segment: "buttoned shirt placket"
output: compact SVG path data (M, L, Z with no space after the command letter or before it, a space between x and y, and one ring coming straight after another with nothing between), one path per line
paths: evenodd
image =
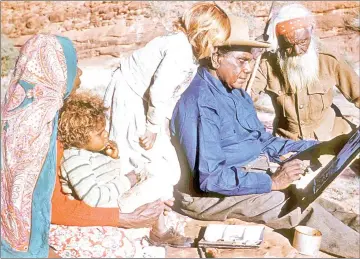
M299 138L302 139L308 139L311 137L309 133L309 130L306 129L307 119L306 115L308 114L307 108L308 110L307 99L307 89L302 89L295 94L296 98L296 110L298 117L298 122L300 135Z

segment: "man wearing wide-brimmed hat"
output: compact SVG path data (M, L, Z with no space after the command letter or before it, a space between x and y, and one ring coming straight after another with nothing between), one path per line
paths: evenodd
M251 51L253 47L262 48L269 47L266 43L250 40L246 21L238 17L231 17L231 35L227 41L217 46L209 58L201 62L201 66L189 87L182 95L174 111L171 124L172 134L178 146L180 161L183 154L187 160L181 166L189 165L190 174L184 170L177 194L181 209L186 214L192 217L205 220L224 220L228 218L238 218L242 220L263 223L277 229L292 228L300 223L318 228L323 232L324 240L322 248L330 252L337 251L339 245L346 247L339 239L343 235L356 236L353 231L317 204L308 208L302 213L300 207L290 212L286 210L288 200L284 192L291 183L299 178L304 171L301 160L294 160L284 164L272 175L265 173L269 168L269 161L278 162L281 155L304 150L314 145L317 141L295 141L273 136L267 132L258 118L251 98L244 90L250 73L253 58ZM335 226L335 233L330 233L329 228ZM343 255L354 255L355 251Z

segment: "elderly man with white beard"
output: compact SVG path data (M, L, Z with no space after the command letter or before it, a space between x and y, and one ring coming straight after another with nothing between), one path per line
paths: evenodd
M314 34L314 17L306 8L299 4L293 4L282 7L276 16L271 19L269 26L269 40L272 45L271 52L264 53L253 84L251 95L254 101L258 99L260 93L264 92L270 96L275 109L276 117L274 125L274 134L295 140L304 139L314 139L322 141L329 140L339 135L349 133L354 125L342 116L339 109L333 103L333 85L337 87L347 100L353 103L359 108L360 104L360 98L359 77L346 62L318 47L318 41Z

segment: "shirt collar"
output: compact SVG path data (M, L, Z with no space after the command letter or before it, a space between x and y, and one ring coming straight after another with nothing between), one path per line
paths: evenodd
M203 67L199 67L198 74L199 72L200 77L201 77L207 82L214 87L221 93L227 95L231 94L231 91L228 91L227 89L220 80L214 77L207 69Z

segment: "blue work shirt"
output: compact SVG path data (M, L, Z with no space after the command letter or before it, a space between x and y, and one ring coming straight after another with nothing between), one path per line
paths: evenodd
M243 89L228 90L221 81L212 76L205 68L199 68L197 73L187 90L183 93L174 110L171 125L171 133L180 142L189 164L193 177L198 177L199 187L203 192L211 192L226 195L241 195L270 192L272 183L270 176L264 173L246 172L239 168L259 157L260 154L265 154L272 162L279 162L279 156L292 152L302 151L317 143L316 141L295 141L272 136L265 128L258 118L251 98Z

